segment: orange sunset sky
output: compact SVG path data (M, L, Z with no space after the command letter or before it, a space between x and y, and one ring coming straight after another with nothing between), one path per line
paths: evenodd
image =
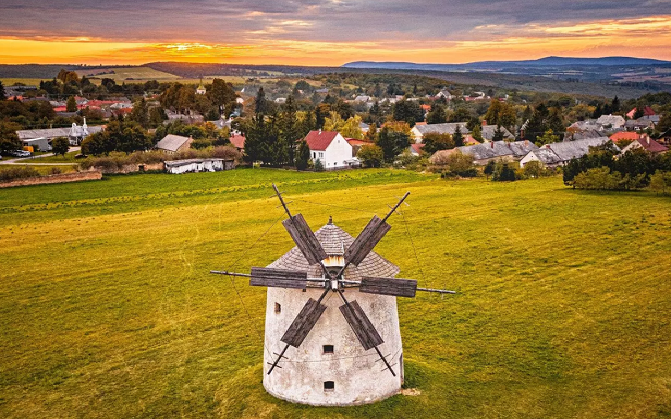
M531 0L481 0L476 3L463 0L452 1L420 0L416 2L353 0L329 0L281 1L270 4L261 0L243 1L202 0L189 2L170 0L141 2L125 0L94 1L72 0L64 7L61 2L42 0L4 0L0 6L0 63L137 64L155 61L176 61L333 66L356 60L383 61L407 61L429 63L461 63L473 61L531 59L552 55L577 57L628 56L671 60L671 0L652 0L647 7L619 2L574 0L543 6Z

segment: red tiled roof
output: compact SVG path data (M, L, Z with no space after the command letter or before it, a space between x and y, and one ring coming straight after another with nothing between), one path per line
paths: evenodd
M339 133L335 131L310 131L305 138L310 150L325 151L334 139Z
M640 145L647 151L653 153L658 153L668 151L668 148L665 146L660 144L654 140L646 138L647 139L639 139L637 140Z
M614 142L618 142L624 140L628 140L635 141L639 139L640 138L640 134L633 132L618 132L610 136L610 139Z
M229 139L233 147L234 147L238 149L244 149L245 137L242 135L232 135Z
M374 144L372 143L367 141L350 138L346 138L346 140L350 145L355 146L360 146L370 144Z
M412 142L411 147L415 153L420 154L421 154L422 150L422 148L426 145L422 143L413 143Z

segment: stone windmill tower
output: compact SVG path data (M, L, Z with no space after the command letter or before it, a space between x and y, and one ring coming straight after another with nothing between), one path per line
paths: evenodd
M265 268L253 267L251 275L217 271L211 273L250 277L250 285L268 287L266 313L264 386L271 395L291 402L327 406L342 406L372 403L399 393L403 382L403 354L396 297L414 297L417 291L448 293L452 291L418 288L415 280L393 278L400 269L371 250L391 228L386 221L407 197L408 192L383 220L375 216L356 239L331 222L313 234L301 214L291 215L278 189L273 185L289 217L283 224L297 246Z

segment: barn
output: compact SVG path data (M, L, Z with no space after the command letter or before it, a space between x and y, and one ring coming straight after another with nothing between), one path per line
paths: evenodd
M209 158L207 159L191 159L168 161L164 161L164 170L168 173L174 174L204 172L213 172L234 169L234 160L228 160L216 158Z

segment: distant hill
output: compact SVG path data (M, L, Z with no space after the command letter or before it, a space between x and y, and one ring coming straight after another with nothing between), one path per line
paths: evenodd
M358 61L345 64L341 67L348 68L393 69L418 70L441 71L487 70L502 69L510 67L553 67L576 66L614 66L671 65L671 61L626 57L579 58L563 57L556 57L552 56L534 60L510 61L486 61L461 64L421 64L409 62L380 62Z

